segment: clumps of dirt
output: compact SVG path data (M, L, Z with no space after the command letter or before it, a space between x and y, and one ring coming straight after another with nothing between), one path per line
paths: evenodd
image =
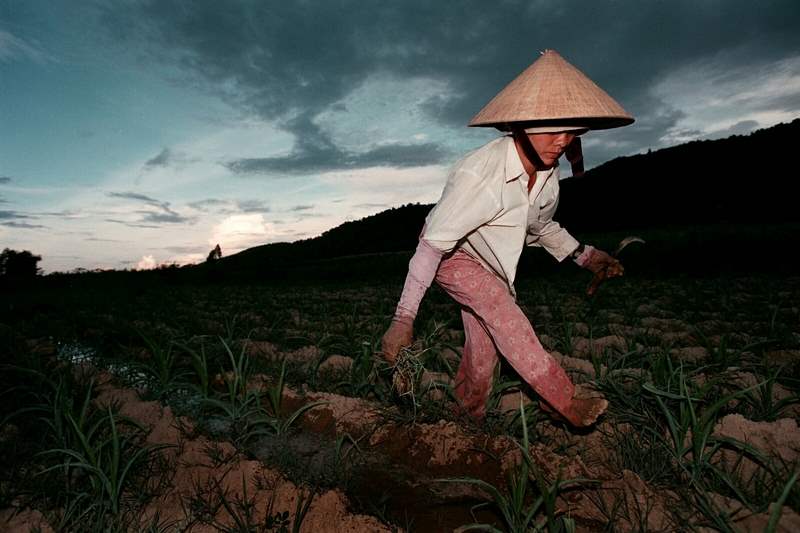
M775 507L774 503L770 505L768 511L761 513L753 513L739 501L714 493L706 493L715 507L731 518L736 527L735 531L743 533L762 533L767 530L771 514ZM775 532L781 533L794 533L800 530L800 515L785 505L781 510L781 515Z
M599 528L613 518L614 530L621 532L646 531L651 532L669 532L681 530L679 526L673 523L669 509L677 502L677 498L671 491L655 490L633 472L624 469L618 478L604 481L598 488L581 494L579 499L568 510L571 516L583 522L596 524Z
M765 359L777 364L794 364L800 362L800 349L786 349L782 350L775 350L764 352Z
M580 337L575 337L573 344L573 353L579 357L590 358L594 354L601 354L608 350L624 351L628 344L623 337L616 335L610 335L591 339Z
M328 356L319 366L317 371L321 374L327 374L340 375L349 371L353 363L353 358L341 355L336 354Z
M0 509L0 525L5 533L29 533L32 531L38 531L41 533L53 533L54 531L40 511L29 509L19 510L14 508Z
M368 443L371 450L389 456L391 464L402 465L414 472L416 477L475 477L500 485L504 484L504 471L502 466L506 461L503 457L510 453L519 453L511 438L506 436L491 437L485 434L472 435L456 422L441 420L434 424L420 423L410 425L394 423L383 423L370 437Z
M313 498L301 528L302 532L335 531L373 532L390 531L375 518L349 513L347 499L341 491L331 490L313 495L284 478L279 472L266 468L261 462L247 460L228 443L211 441L202 436L193 435L193 426L189 420L175 417L169 407L163 407L156 402L141 401L133 390L113 387L109 376L100 374L97 402L102 405L113 402L119 405L121 414L133 418L148 429L147 442L151 444L168 444L173 447L163 451L171 468L169 487L149 504L142 514L142 524L149 523L156 515L164 523L180 524L195 532L217 531L209 522L232 525L233 517L225 508L214 504L223 497L230 502L247 499L256 517L264 517L269 509L278 512L294 510L299 498ZM203 516L195 513L202 502L210 503L204 512L211 512L214 516Z
M518 412L520 408L520 398L522 399L522 403L526 408L533 403L533 402L528 395L517 389L512 389L502 394L499 402L497 408L503 414L514 412Z
M622 314L618 312L610 310L600 310L597 315L599 320L605 323L612 324L626 324L626 317Z
M552 480L586 479L592 478L593 474L583 461L580 455L559 455L540 442L529 446L529 454L536 466L546 479ZM521 454L515 451L504 456L504 470L514 467L517 461L521 460Z
M248 339L242 339L242 342L248 356L253 357L260 358L271 361L281 361L285 359L290 363L303 364L307 365L315 362L321 358L323 354L321 350L317 347L312 345L302 347L288 352L280 351L276 345L267 341L260 341Z
M473 446L472 440L455 422L441 420L434 425L427 424L421 425L420 430L410 453L426 458L426 466L439 466L452 464L460 460Z
M322 401L326 403L307 412L304 416L304 424L321 433L329 433L333 431L339 434L347 433L356 437L372 432L382 419L380 408L377 404L364 399L323 392L308 392L304 394L300 394L287 388L284 393L284 398L294 409L308 402Z
M669 345L691 345L696 344L697 340L695 336L689 332L685 331L668 331L664 332L656 332L661 341Z
M663 315L663 311L657 306L651 303L644 303L639 305L636 309L636 314L641 317L656 317L660 315Z
M641 319L640 324L644 327L666 332L680 332L687 331L691 328L687 323L679 319L665 318L661 318L653 316L649 316Z
M251 357L263 358L269 360L276 359L279 353L276 345L270 342L247 339L242 341L247 355Z
M573 378L577 375L584 379L594 379L596 374L594 366L592 362L584 359L563 355L557 351L552 351L551 354L558 362ZM602 372L605 370L605 366L601 365Z
M755 375L749 372L740 371L735 369L730 369L727 373L727 378L728 382L727 386L732 392L756 386L763 382L764 378ZM794 397L794 393L779 383L771 383L771 400L776 403ZM800 404L795 404L787 406L783 412L789 416L796 417L800 416Z
M757 422L749 420L738 414L731 414L721 418L714 429L714 435L733 438L751 445L766 455L780 459L783 463L794 464L800 460L800 428L795 420L789 418L785 418L772 422Z
M697 362L702 360L709 356L709 352L706 348L699 346L689 346L685 347L674 348L670 350L670 355L678 360L690 362Z
M26 344L30 355L40 357L50 357L55 355L58 348L51 338L38 338L36 339L27 339Z

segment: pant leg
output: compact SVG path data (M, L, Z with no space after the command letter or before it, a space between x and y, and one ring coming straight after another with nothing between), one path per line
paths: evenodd
M436 279L437 283L460 304L468 308L485 328L497 349L525 381L536 391L539 396L559 411L563 412L574 394L574 385L556 360L543 348L527 318L514 300L505 283L496 275L484 267L476 260L464 252L457 252L441 262Z
M486 403L490 394L493 383L493 376L498 360L496 347L484 326L469 308L463 307L461 311L465 334L465 343L459 367L455 379L455 394L461 404L463 410L475 418L480 420L485 414Z

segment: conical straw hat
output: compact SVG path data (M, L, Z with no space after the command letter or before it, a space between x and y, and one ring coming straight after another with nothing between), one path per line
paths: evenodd
M511 123L524 123L525 127L543 127L562 126L566 128L579 126L594 129L607 129L631 124L634 120L619 104L578 69L569 63L553 50L545 50L537 60L510 83L496 96L470 121L469 126L490 126L505 130L511 129Z

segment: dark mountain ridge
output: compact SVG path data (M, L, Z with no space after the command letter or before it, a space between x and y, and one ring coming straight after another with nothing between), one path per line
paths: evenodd
M561 199L556 219L572 232L603 232L663 227L737 223L752 225L800 220L798 171L793 167L797 142L800 138L800 118L788 124L781 124L746 135L737 135L723 139L696 141L647 153L613 159L590 170L581 178L572 178L561 181ZM288 243L275 243L250 248L220 261L224 266L235 270L274 271L311 261L316 262L338 257L414 250L426 214L433 205L408 204L335 227L314 238Z

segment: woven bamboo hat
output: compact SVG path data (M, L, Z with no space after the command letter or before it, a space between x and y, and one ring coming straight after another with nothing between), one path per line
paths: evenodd
M502 90L470 121L469 126L489 126L504 130L510 130L512 125L549 131L560 128L565 130L578 128L597 129L607 129L628 125L634 122L634 118L617 102L579 70L565 60L555 50L544 50L538 59Z

